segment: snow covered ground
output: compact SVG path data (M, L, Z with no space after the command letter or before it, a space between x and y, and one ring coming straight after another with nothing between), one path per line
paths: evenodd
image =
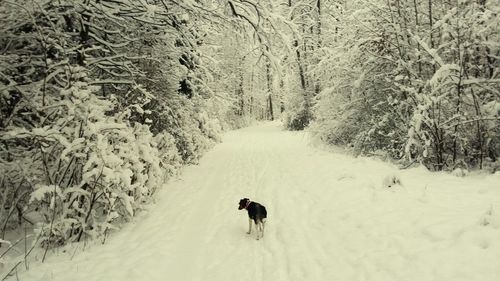
M337 280L342 281L359 280L402 281L409 280L498 281L500 277L500 175L473 175L463 178L443 173L431 173L421 168L399 171L395 167L377 160L353 157L312 147L305 133L283 131L278 123L268 123L227 133L221 143L204 156L199 165L185 168L181 179L166 185L158 195L157 202L121 231L111 236L104 245L88 247L83 251L80 244L66 251L51 255L44 264L31 262L30 271L19 273L19 280L86 280L194 280L206 281L243 280L289 281L294 280ZM254 233L247 235L247 214L236 209L241 197L248 197L265 205L269 214L264 238L256 242ZM384 179L395 174L400 177L403 184L384 188Z

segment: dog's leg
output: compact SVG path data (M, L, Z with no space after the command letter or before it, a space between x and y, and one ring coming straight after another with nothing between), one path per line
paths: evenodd
M262 223L262 238L264 235L265 223L265 219L263 219L261 223Z
M262 230L262 225L260 221L258 221L256 222L256 226L257 238L255 239L260 240L258 239L263 236L260 235Z
M252 220L253 219L249 218L249 229L247 233L248 234L252 233L251 232L252 226Z

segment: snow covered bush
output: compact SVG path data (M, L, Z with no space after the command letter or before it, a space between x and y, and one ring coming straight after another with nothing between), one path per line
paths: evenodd
M0 37L0 116L0 230L4 233L7 228L14 227L25 218L26 213L35 214L38 231L43 245L49 247L89 237L97 237L132 217L166 180L176 175L181 164L195 163L207 149L220 139L221 132L218 112L211 110L224 105L206 85L211 78L201 59L201 43L197 27L189 21L189 16L175 17L176 12L163 13L164 9L181 10L176 6L154 6L136 1L107 2L66 0L61 2L20 0L0 4L0 33L6 35Z
M58 109L52 114L53 121L43 127L30 130L19 128L9 128L4 134L3 139L15 143L24 142L38 144L38 149L28 150L27 155L31 154L34 160L30 167L33 171L38 171L38 176L32 176L28 182L33 184L33 191L26 207L37 210L44 219L38 225L42 244L47 246L60 245L70 241L80 240L83 236L95 238L116 227L115 223L129 220L166 180L175 173L180 164L180 158L173 137L167 133L159 134L155 137L149 130L149 126L136 123L130 126L125 113L112 113L117 104L116 99L109 97L105 99L97 95L100 88L88 85L86 76L82 68L76 67L71 70L82 80L74 82L72 87L59 93L52 101L53 107Z
M284 125L286 129L293 130L304 130L309 125L312 120L312 116L311 107L307 102L302 93L290 92L285 102L287 109L284 115Z
M425 57L432 62L434 71L428 76L421 93L415 96L415 100L418 105L413 115L406 148L414 147L408 157L414 157L436 170L474 167L483 168L496 160L498 152L498 129L491 122L498 119L498 113L487 109L492 104L497 103L495 95L489 85L496 84L494 71L499 65L490 59L491 50L499 47L489 45L488 41L499 36L494 21L494 8L489 5L466 1L451 7L444 15L434 25L441 30L440 45L435 47L433 42L424 41L415 35L415 40L424 51Z
M162 176L165 181L177 175L181 166L182 161L179 154L176 146L174 137L165 131L164 133L158 134L154 137L154 141L156 145L156 149L158 150L158 155L160 159L159 165L162 170Z
M184 164L192 164L197 163L202 154L215 144L219 139L221 130L218 122L210 120L205 110L198 110L196 106L196 99L190 99L180 96L170 102L170 114L162 116L164 130L173 136L177 150Z
M164 182L164 173L160 166L160 155L147 126L138 124L132 127L117 114L113 116L106 115L117 105L114 99L103 99L95 94L100 89L78 80L70 89L61 91L58 100L54 99L52 104L58 108L53 114L54 121L39 129L27 130L13 129L5 134L13 139L39 143L39 150L34 150L34 159L39 158L38 167L31 167L37 171L42 171L45 177L31 179L34 183L34 189L30 196L28 207L37 209L44 219L39 226L42 236L42 244L58 245L73 240L78 240L85 234L91 237L95 237L106 232L116 220L128 220L140 206ZM78 73L79 68L73 68L73 73ZM80 78L85 81L83 73Z

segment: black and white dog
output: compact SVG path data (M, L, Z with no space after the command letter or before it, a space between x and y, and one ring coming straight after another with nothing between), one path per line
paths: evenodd
M238 210L246 209L248 211L249 221L249 229L247 234L251 234L252 224L252 220L255 222L257 235L257 240L262 237L264 233L264 227L267 216L267 212L265 207L257 202L252 202L249 198L244 198L240 200Z

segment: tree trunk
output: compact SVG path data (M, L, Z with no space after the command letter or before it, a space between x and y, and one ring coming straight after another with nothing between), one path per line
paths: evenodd
M322 27L321 20L321 0L317 0L316 4L317 12L317 47L318 51L320 49L322 45L321 34L321 25ZM320 81L318 77L315 82L315 94L318 95L321 90Z
M434 48L433 29L432 31L433 25L432 6L432 0L428 0L428 6L429 22L429 26L430 44L431 48ZM433 69L433 75L436 71L436 67L434 63L432 67Z
M271 69L269 58L268 61L266 65L267 83L268 93L268 106L269 106L268 110L269 114L269 118L270 120L274 120L273 106L272 97L272 84Z
M239 74L239 79L240 79L238 87L238 95L240 99L239 104L239 110L238 115L240 116L244 116L245 114L245 107L244 96L243 83L244 79L243 76L243 72L241 68L240 67Z
M420 44L417 44L418 56L417 55L418 67L418 73L419 77L421 77L422 69L421 59L420 52ZM418 14L417 1L415 0L413 0L414 7L415 13L415 24L418 31L419 23Z

